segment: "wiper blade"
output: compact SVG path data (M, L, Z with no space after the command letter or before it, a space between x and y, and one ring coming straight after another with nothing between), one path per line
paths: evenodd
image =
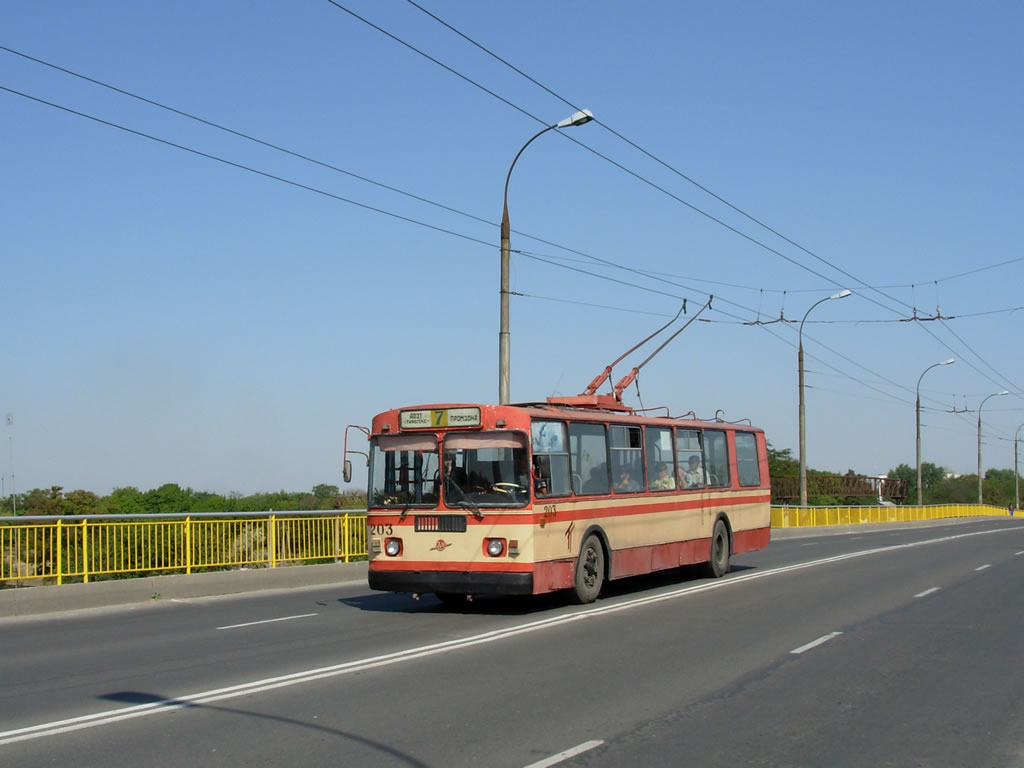
M399 519L400 522L404 520L407 515L411 505L407 504L403 508L400 514Z
M477 520L483 520L484 516L477 506L473 505L468 502L464 501L460 501L456 503L456 506L469 509Z

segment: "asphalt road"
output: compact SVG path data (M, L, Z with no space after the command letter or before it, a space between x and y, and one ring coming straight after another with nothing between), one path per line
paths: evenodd
M425 598L373 593L360 584L174 601L112 609L0 620L0 765L179 766L545 766L549 765L956 766L1024 766L1024 666L1020 662L1024 624L1024 525L1013 519L776 539L765 551L734 559L734 571L717 582L678 572L614 583L594 606L568 606L562 597L478 601L455 610Z

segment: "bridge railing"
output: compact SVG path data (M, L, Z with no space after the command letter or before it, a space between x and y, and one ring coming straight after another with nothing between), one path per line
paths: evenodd
M961 517L994 516L1006 517L1010 514L1008 508L974 504L940 504L919 506L915 505L889 506L882 505L862 506L832 506L810 507L775 505L771 507L771 528L785 528L924 521Z
M347 562L368 557L368 547L365 509L333 512L212 513L181 515L18 517L0 517L0 584L87 582L93 579L257 567L274 567L319 562ZM934 520L947 518L1009 515L1006 508L972 504L948 504L921 506L834 506L820 507L772 506L771 528L788 528Z
M87 582L96 577L118 577L250 567L272 567L315 562L347 562L368 556L365 510L329 512L296 512L175 515L24 517L0 518L0 582Z

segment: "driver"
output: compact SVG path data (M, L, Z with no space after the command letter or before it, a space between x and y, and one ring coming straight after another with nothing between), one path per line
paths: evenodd
M468 481L467 473L464 468L456 466L455 461L455 454L452 452L446 452L444 459L444 471L445 489L446 495L450 498L458 499L464 496Z

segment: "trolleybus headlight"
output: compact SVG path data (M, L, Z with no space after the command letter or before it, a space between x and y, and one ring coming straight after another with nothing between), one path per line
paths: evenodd
M402 540L398 538L388 538L385 542L384 552L391 557L399 556L402 550Z
M504 553L505 547L505 543L504 539L496 538L486 539L486 550L488 555L492 557L499 557Z

